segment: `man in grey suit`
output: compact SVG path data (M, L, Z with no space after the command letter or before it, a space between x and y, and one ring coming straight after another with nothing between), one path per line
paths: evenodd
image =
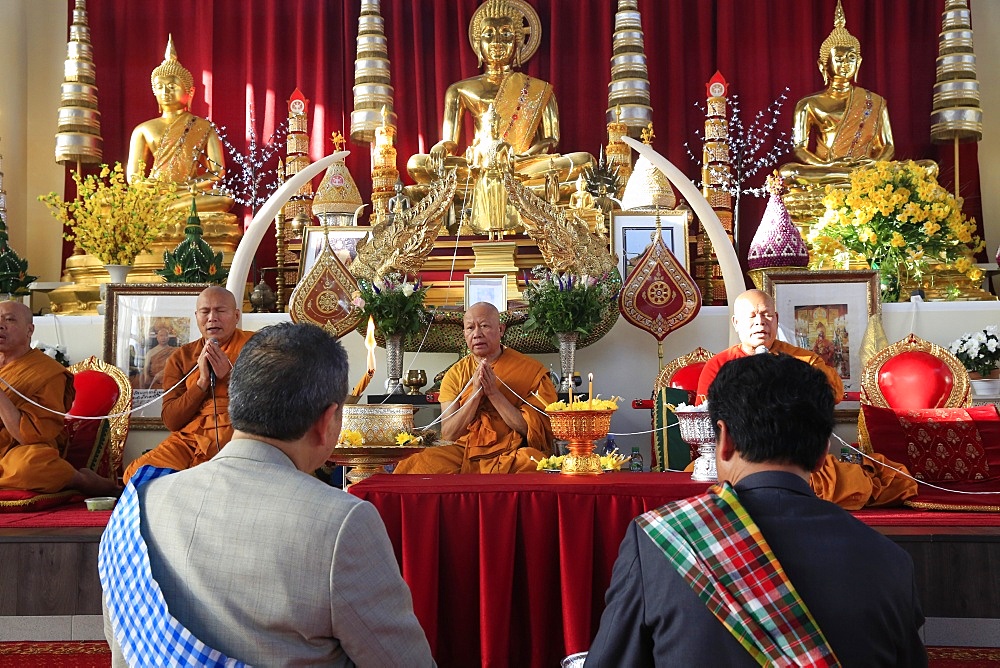
M313 325L284 323L260 330L244 347L231 373L229 410L236 435L209 463L169 475L145 466L132 479L102 538L99 562L105 601L105 627L116 665L149 666L178 661L181 665L330 666L434 666L427 640L413 612L411 595L401 575L383 524L374 507L309 475L327 460L340 434L343 402L348 388L348 361L341 344Z
M715 429L719 484L706 494L670 504L644 514L630 525L615 564L597 636L589 651L585 666L741 666L776 665L927 666L927 657L918 632L924 621L916 591L912 559L904 550L831 503L815 497L807 478L825 456L833 425L834 396L822 372L788 355L754 355L725 363L708 391L708 410Z

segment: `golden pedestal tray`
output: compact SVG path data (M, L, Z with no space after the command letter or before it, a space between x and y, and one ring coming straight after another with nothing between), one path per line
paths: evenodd
M379 473L383 473L386 465L394 464L409 456L421 451L427 446L339 446L335 447L328 461L334 464L351 468L345 476L350 485Z
M554 435L558 438L568 441L567 448L569 452L563 463L561 473L569 475L599 475L603 473L600 457L595 451L595 440L605 437L609 433L611 417L615 410L569 410L547 412Z

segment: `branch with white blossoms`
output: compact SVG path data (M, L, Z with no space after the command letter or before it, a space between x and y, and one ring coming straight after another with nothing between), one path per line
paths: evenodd
M968 371L978 373L984 378L1000 367L1000 337L997 326L991 325L980 331L964 334L949 345L949 351L954 354Z
M39 350L65 367L69 367L70 363L65 346L59 345L55 346L36 340L31 342L31 348Z

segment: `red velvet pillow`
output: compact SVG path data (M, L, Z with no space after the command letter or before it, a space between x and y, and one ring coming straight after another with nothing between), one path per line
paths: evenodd
M108 424L106 420L96 420L67 418L65 426L67 440L62 456L76 468L91 468L103 476L109 475L108 466L104 455L107 438ZM98 416L108 414L117 400L120 391L114 379L102 372L94 370L84 370L74 375L75 398L69 413L80 416Z
M965 408L915 409L910 410L890 409L863 405L865 424L873 450L892 460L903 463L917 479L933 482L969 482L1000 478L1000 418L994 405Z
M925 351L909 351L890 358L883 364L878 373L878 383L887 404L897 409L918 409L943 406L949 397L954 385L954 378L951 371L941 359Z
M705 362L696 362L680 368L672 375L669 384L670 387L686 390L689 396L688 403L694 403L699 377L706 364Z
M68 490L52 493L43 493L20 490L5 489L0 491L0 513L33 512L72 502L83 500L84 496L76 490Z

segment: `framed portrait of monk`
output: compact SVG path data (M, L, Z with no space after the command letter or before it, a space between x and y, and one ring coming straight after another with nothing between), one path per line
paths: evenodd
M133 401L130 427L137 429L164 429L160 415L162 395L170 388L163 387L162 372L167 360L174 351L182 345L200 337L195 317L197 296L208 284L108 284L105 301L105 322L104 361L121 369L126 373L133 388Z
M656 218L659 214L663 242L679 263L690 273L690 268L688 246L689 242L686 211L636 211L612 211L612 242L611 251L618 255L620 272L624 280L634 269L639 259L646 251L650 245L656 228Z
M860 346L870 318L880 309L880 289L877 271L778 269L763 271L763 290L774 298L778 316L779 338L799 347L811 350L837 371L843 382L845 392L859 392L862 372L860 357Z
M349 267L358 254L358 249L368 235L371 228L358 226L309 226L303 229L302 249L300 257L299 278L304 277L315 263L321 253L323 241L323 230L326 229L326 235L335 254L345 267Z

